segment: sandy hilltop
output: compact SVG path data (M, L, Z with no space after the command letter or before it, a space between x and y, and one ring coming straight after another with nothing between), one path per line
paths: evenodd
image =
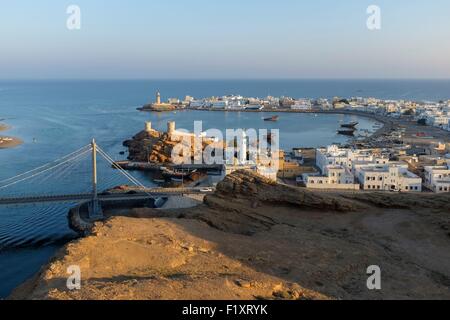
M450 195L417 195L386 193L319 193L275 183L248 171L236 171L220 183L215 194L206 196L203 203L194 208L169 210L141 209L128 210L95 225L90 235L67 245L41 272L17 289L9 298L44 299L405 299L450 299ZM71 265L79 265L82 273L82 290L69 291L66 286L67 268ZM367 268L371 265L380 265L382 272L382 291L367 290Z
M3 149L15 147L23 143L20 139L14 137L2 136L0 134L0 149ZM3 123L0 123L0 132L5 131L10 129L11 128L7 125Z

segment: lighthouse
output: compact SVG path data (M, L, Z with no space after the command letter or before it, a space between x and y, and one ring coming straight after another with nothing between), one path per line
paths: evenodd
M156 96L156 105L161 105L161 96L159 91L157 91Z

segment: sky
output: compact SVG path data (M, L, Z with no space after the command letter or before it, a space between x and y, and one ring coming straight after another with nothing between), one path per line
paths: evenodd
M435 78L450 78L450 0L269 0L75 0L0 0L0 79L214 79L333 78L400 78L404 79ZM381 29L372 31L367 28L366 22L370 15L366 12L368 5L377 5L381 10ZM70 15L66 12L68 5L78 5L81 11L81 29L69 30L65 24Z

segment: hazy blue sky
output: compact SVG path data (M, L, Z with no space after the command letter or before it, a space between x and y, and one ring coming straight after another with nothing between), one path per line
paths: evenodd
M57 0L0 0L0 78L230 78L450 78L450 0L270 0L126 0ZM370 32L366 26L366 10L369 4L379 5L382 10L382 30ZM66 7L75 3L81 7L81 30L69 31L66 27Z

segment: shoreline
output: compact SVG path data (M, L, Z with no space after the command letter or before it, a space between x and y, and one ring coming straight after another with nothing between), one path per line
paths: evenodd
M15 137L5 136L0 136L0 149L4 149L13 148L23 144L23 141L20 139ZM4 123L0 123L0 132L10 130L12 127Z
M195 109L197 108L184 108L176 111L186 111L184 110L193 111L201 111L224 112L237 112L260 113L282 113L313 114L326 114L349 115L353 115L362 117L374 120L379 122L384 125L375 131L368 137L360 142L370 142L370 140L374 139L393 130L395 124L394 120L386 117L374 114L359 111L345 110L312 110L308 111L300 110L269 110L265 109L259 110L220 110L209 108ZM146 110L141 112L150 112Z
M23 144L23 142L21 139L13 137L4 136L0 136L0 149L4 149L13 148Z
M416 122L406 119L396 119L376 114L353 110L282 110L220 110L209 108L203 109L187 108L182 110L206 111L221 112L238 112L261 113L281 113L323 114L353 115L370 119L377 121L383 124L383 126L379 128L367 138L354 142L363 143L369 143L382 136L391 132L397 128L405 128L407 132L403 138L406 143L410 143L429 146L435 144L439 141L446 143L450 143L450 133L440 128L428 126L419 126ZM413 134L419 132L427 132L435 138L433 139L426 139L418 137Z
M0 132L2 131L6 131L11 129L12 128L8 125L3 123L0 123Z

